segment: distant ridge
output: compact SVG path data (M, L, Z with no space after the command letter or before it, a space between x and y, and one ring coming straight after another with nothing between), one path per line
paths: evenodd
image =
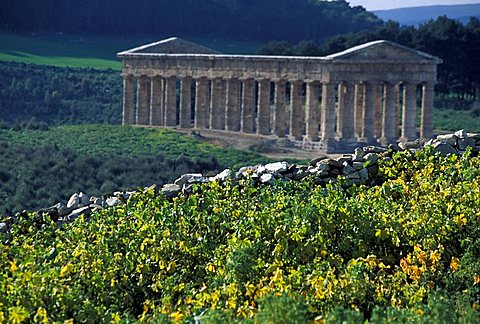
M480 1L476 4L452 5L440 5L402 8L386 10L373 11L374 14L385 21L390 20L398 21L401 25L418 25L426 22L431 19L435 19L439 16L445 15L452 19L457 19L463 23L468 22L470 17L475 17L480 18Z

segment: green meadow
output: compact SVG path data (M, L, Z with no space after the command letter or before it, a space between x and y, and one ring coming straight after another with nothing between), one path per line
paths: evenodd
M147 38L119 37L89 37L59 34L37 35L17 35L0 33L0 61L18 62L65 67L74 67L121 70L121 63L116 57L116 53L131 48L147 43L170 37L165 35ZM186 39L225 53L251 54L255 52L257 47L262 44L252 42L228 41L219 39L191 37L186 36Z

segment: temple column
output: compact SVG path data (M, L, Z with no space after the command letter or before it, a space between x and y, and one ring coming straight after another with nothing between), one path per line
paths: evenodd
M433 117L434 95L434 84L430 82L425 82L422 86L422 99L421 116L421 120L420 137L423 139L427 139L433 137Z
M227 92L226 97L226 130L233 131L240 131L240 117L239 94L239 88L240 90L239 80L235 78L227 79L226 86L227 86L226 91Z
M318 102L319 94L319 81L307 81L306 86L306 139L309 141L318 141L319 129L318 115L319 105L319 100Z
M355 132L356 137L361 137L362 131L362 125L364 105L364 93L365 89L363 83L356 83L355 86L354 106L355 106L354 110Z
M384 103L383 112L382 135L381 141L384 145L395 141L395 107L394 84L386 82L385 85Z
M383 112L383 97L382 84L378 83L376 83L374 87L374 97L375 95L374 104L374 137L377 138L381 138L382 134Z
M198 129L203 129L208 128L209 123L208 112L208 107L209 99L208 101L209 86L208 88L209 83L208 78L202 77L196 80L195 103L195 116L194 127Z
M259 90L257 124L257 133L265 135L270 134L270 99L271 83L269 79L261 79L259 82Z
M286 80L276 80L275 83L274 106L275 106L274 110L273 125L273 133L280 137L285 137L286 133L286 105L285 101L286 95Z
M165 122L165 126L176 126L177 122L176 109L176 76L170 76L165 79L165 114L164 118Z
M375 84L368 82L364 83L365 90L365 94L362 117L362 125L361 140L367 142L372 142L374 138L374 134L375 106Z
M338 119L342 118L342 123L337 120L337 124L341 127L336 129L340 140L350 141L355 139L355 118L354 114L355 106L355 87L354 83L349 82L345 82L340 85L338 89L339 97L339 112Z
M134 84L132 75L123 75L123 102L122 125L129 125L134 124L135 120L134 111Z
M148 77L143 74L137 81L137 103L136 120L136 124L141 125L148 125L149 123L150 115L149 111L150 105L150 81Z
M296 140L302 140L304 119L304 115L302 107L302 89L303 81L299 80L294 80L296 81L291 81L290 98L290 128L289 135Z
M401 141L410 141L416 139L416 129L415 125L416 121L416 112L417 106L416 96L417 84L408 82L410 83L404 83L403 90L403 101L402 124L402 128Z
M160 76L156 76L151 79L151 95L150 104L151 102L150 111L150 125L162 126L163 124L162 120L163 114L163 88L162 79Z
M332 83L323 83L322 90L322 113L321 124L322 122L321 131L321 138L326 144L335 137L335 85Z
M191 111L191 81L192 81L191 77L183 77L180 81L180 105L179 120L179 124L180 128L191 128L191 118L192 120Z
M224 90L223 92L224 83L223 79L219 78L212 79L211 90L211 103L210 126L211 129L215 129L224 130L225 128L225 106L224 108L225 101Z
M400 131L399 124L400 126L400 83L397 83L394 88L395 112L395 123L394 121L395 129L395 138L399 138L401 134Z
M255 98L255 84L254 79L250 78L243 80L242 97L242 113L241 132L248 133L252 133L254 128L254 120Z
M337 92L338 96L337 111L337 118L336 131L338 139L341 139L343 135L344 115L346 95L346 89L345 82L341 82L338 84L338 88Z

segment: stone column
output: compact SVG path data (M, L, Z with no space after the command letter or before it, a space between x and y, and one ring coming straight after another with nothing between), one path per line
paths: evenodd
M212 80L211 87L211 101L210 128L214 129L225 130L225 98L223 89L224 85L224 80L220 78L216 78Z
M348 82L344 83L345 92L344 103L342 127L339 133L342 140L347 141L351 141L355 139L355 110L358 107L354 105L359 103L357 101L357 93L355 84ZM340 116L337 117L340 119Z
M434 95L434 84L431 82L425 82L422 86L422 101L421 120L420 137L423 139L427 139L433 137L433 117Z
M271 81L268 79L261 79L259 82L258 104L257 127L257 133L264 135L270 134L270 101Z
M355 88L355 100L354 107L355 105L354 113L355 127L355 131L356 137L361 137L362 131L362 125L364 105L364 93L365 89L363 83L356 83Z
M151 79L151 95L150 104L151 102L150 111L150 125L162 126L163 124L163 93L164 92L162 79L160 76L156 76Z
M415 125L416 121L416 108L417 103L416 99L417 85L414 83L408 82L410 83L404 83L403 88L403 101L402 124L402 128L401 141L413 141L416 137L416 129Z
M318 113L319 111L319 81L307 81L306 86L306 139L309 141L318 141L319 129Z
M254 128L254 121L255 99L255 83L253 78L249 78L244 80L243 79L242 98L242 111L241 115L242 117L241 128L241 132L248 133L252 133Z
M321 136L322 140L328 145L331 140L335 138L335 85L332 83L323 83L322 90L322 116L321 120L322 124L321 129Z
M374 107L375 110L374 115L374 134L375 138L381 138L382 134L383 112L383 97L382 84L378 83L376 83L374 87L375 96Z
M400 83L397 83L394 88L395 108L395 123L394 121L395 129L395 138L399 138L400 136L400 130L399 126L400 118Z
M395 118L395 109L394 84L390 83L385 83L385 88L383 113L382 134L381 142L385 145L391 143L395 141L395 124L394 126Z
M365 97L364 101L362 117L363 117L362 121L362 125L361 129L362 129L361 137L362 141L367 142L372 142L374 138L374 134L375 106L375 84L368 82L364 83L365 91Z
M227 86L226 91L226 129L230 131L239 131L241 122L240 121L239 91L240 89L239 80L236 78L232 78L227 80L226 85Z
M303 111L302 106L302 89L303 81L299 80L294 80L296 81L291 81L290 102L290 128L289 135L296 140L302 140L304 122L305 120Z
M139 125L148 125L150 120L149 115L150 117L149 107L150 109L150 80L147 76L143 75L137 80L137 100L136 123Z
M176 76L170 76L165 79L165 117L164 115L165 121L165 126L176 126L177 124L176 90Z
M191 81L192 81L191 77L183 77L180 81L180 103L179 124L180 128L191 128L191 118L192 120L191 111Z
M286 106L285 102L286 94L286 80L276 80L275 83L274 106L275 106L274 110L273 123L273 133L279 137L286 137Z
M195 105L195 116L194 127L198 129L204 129L208 128L209 124L208 110L209 104L208 96L209 90L209 82L207 78L202 77L196 80Z
M346 89L345 82L341 82L338 84L338 88L337 92L338 96L337 111L337 118L336 131L338 139L342 139L343 134L344 114L345 106Z
M135 120L134 111L134 90L133 75L123 75L123 102L122 125L129 125L134 124Z

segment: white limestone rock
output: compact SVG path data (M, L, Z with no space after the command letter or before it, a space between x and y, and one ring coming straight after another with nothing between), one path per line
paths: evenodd
M360 179L360 174L358 172L354 172L349 174L348 173L347 178L351 180L356 179Z
M319 163L318 162L317 166L319 170L324 171L330 171L331 169L331 167L327 162L323 161Z
M121 200L117 197L110 197L106 199L106 205L109 207L113 207L121 204Z
M475 147L475 140L474 140L471 138L462 138L457 141L457 145L459 150L466 150L467 147Z
M443 142L436 142L438 143L434 143L433 146L436 152L438 152L443 155L445 156L451 154L456 154L458 153L456 149L451 145L447 143Z
M78 195L79 201L79 207L88 206L90 202L88 196L82 192L81 191Z
M266 164L264 167L265 168L267 172L272 173L278 172L279 173L286 172L289 168L290 164L284 161L282 162L278 162Z
M162 194L167 197L173 197L177 196L180 191L181 191L181 187L179 185L175 184L166 184L162 187L161 192Z
M82 215L88 216L89 214L90 216L91 211L89 206L84 206L86 207L81 207L74 210L67 216L63 219L65 220L69 222L70 222L78 218Z
M376 153L368 153L370 154L366 154L364 158L365 161L370 163L371 164L377 163L377 162L379 159L379 155Z
M273 184L275 180L275 178L272 174L268 173L266 173L261 176L260 177L260 182L263 184Z
M356 148L353 155L352 160L355 162L362 162L365 155L365 152L360 148Z
M231 178L232 178L232 173L230 169L225 169L220 173L214 176L209 178L209 181L217 181L224 182Z
M174 184L178 185L178 186L182 187L188 184L199 183L206 182L207 180L208 179L204 178L202 174L198 173L188 173L190 174L185 174L176 180L175 180Z
M99 205L102 206L103 204L103 199L95 197L91 197L90 199L90 203L95 205Z
M369 173L367 169L362 169L358 171L359 176L362 181L367 181L369 178Z
M363 168L363 164L365 163L361 162L353 162L352 165L355 170L361 170Z
M72 210L72 209L67 207L64 203L60 202L53 206L57 211L59 215L59 217L63 217L69 214Z
M342 173L343 175L347 175L351 174L355 172L355 169L346 162L343 163Z
M255 173L259 166L243 166L245 167L241 167L237 172L235 177L237 180L243 178L251 176Z
M73 209L77 208L80 202L80 199L78 194L76 193L74 193L70 198L67 203L67 208L73 208Z
M461 139L468 138L468 133L464 130L460 130L455 132L455 136L457 136L457 138Z
M455 146L457 142L458 136L454 134L446 134L444 135L438 135L436 139L438 140L436 141L440 141L444 143L448 144L452 146ZM432 143L435 147L435 143L436 142Z

